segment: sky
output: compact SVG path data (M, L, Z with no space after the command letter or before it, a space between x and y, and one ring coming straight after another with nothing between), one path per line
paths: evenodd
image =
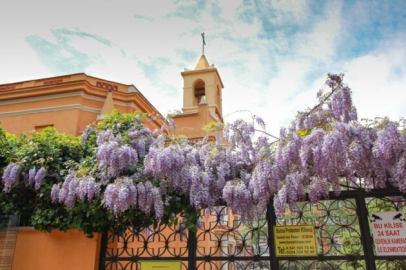
M205 55L209 62L217 67L225 87L223 93L223 116L228 123L238 117L249 119L250 114L261 116L266 122L268 132L278 135L279 127L292 121L297 112L316 105L316 93L324 84L327 73L345 73L344 81L353 90L353 99L358 111L359 118L370 118L387 116L394 120L406 116L406 0L326 1L288 0L271 1L261 0L150 0L146 1L128 0L36 0L1 0L0 5L0 84L84 72L89 75L121 83L135 85L152 104L163 114L182 108L183 81L180 74L185 68L192 69L202 53L202 42L201 33L205 32Z

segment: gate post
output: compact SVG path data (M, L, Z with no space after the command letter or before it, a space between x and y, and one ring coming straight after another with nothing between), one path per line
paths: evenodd
M275 248L274 236L274 232L273 228L276 224L276 217L273 205L273 202L274 198L272 197L269 202L267 212L268 232L268 246L269 250L271 270L279 270L279 261L276 257Z
M375 270L376 268L373 247L373 243L369 226L368 218L368 210L366 206L365 199L365 190L359 190L356 198L357 208L357 213L359 221L360 228L361 234L361 239L363 247L364 255L367 269L371 270Z
M106 227L103 232L102 234L100 251L99 256L99 265L98 269L100 270L104 270L105 269L106 255L107 249L108 235L109 231L107 227Z
M197 243L196 232L195 232L190 229L188 231L188 244L187 242L188 250L188 270L196 270L196 261Z

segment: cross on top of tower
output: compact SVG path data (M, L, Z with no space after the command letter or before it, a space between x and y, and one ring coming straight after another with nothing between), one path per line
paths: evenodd
M204 55L204 47L206 44L205 39L204 32L201 33L203 43L202 48L202 55Z

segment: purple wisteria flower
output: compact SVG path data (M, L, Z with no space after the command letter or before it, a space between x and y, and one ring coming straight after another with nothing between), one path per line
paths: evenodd
M80 178L81 177L76 177L73 171L70 171L67 177L65 177L64 181L61 185L59 184L54 184L51 191L51 198L53 202L57 202L62 203L69 207L73 207L77 201L84 201L87 195L87 201L91 202L94 198L100 194L100 183L97 183L93 177L87 176Z
M6 168L3 174L2 178L4 185L4 191L8 192L12 186L18 182L20 173L21 172L21 168L18 164L14 163L10 163Z
M46 171L44 167L41 167L36 173L34 179L35 186L34 186L37 191L41 186L42 182L42 181L44 178L46 174Z
M121 178L117 179L114 183L108 184L104 193L104 203L106 208L113 211L116 216L125 211L131 207L136 207L137 199L137 188L133 183L133 179L127 178Z
M34 185L35 183L35 181L36 171L37 173L36 168L35 166L33 167L29 170L28 177L28 182L30 185Z

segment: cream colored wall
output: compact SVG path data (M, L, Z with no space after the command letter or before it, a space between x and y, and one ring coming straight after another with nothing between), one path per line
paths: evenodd
M206 94L206 102L209 92L206 90L214 84L214 79L213 72L208 72L210 73L194 73L192 74L188 73L187 75L183 75L184 79L184 93L183 100L184 100L183 104L184 110L188 108L196 106L196 99L194 95L194 85L196 81L200 79L204 81L205 82Z
M222 115L222 99L217 97L217 88L221 96L221 91L222 85L217 73L216 69L213 68L211 69L192 71L183 72L182 75L184 79L183 104L183 112L186 113L196 112L198 110L197 105L197 100L194 94L194 87L195 83L199 80L203 80L205 83L205 96L206 102L209 106L212 113L215 114L217 108Z

